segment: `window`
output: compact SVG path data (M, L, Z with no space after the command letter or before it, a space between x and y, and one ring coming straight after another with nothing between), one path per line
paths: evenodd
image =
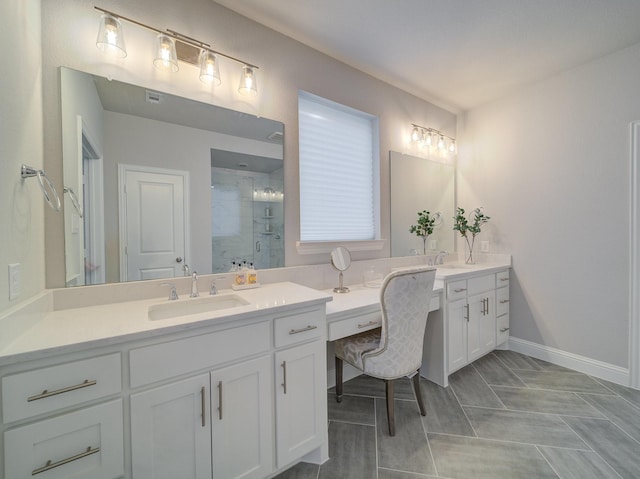
M299 157L300 179L300 242L311 241L335 242L340 241L365 241L379 239L379 170L378 119L373 116L304 92L299 93Z

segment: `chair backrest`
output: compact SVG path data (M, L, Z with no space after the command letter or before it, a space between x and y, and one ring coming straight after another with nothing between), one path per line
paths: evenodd
M376 350L363 354L363 360L367 366L385 369L384 376L389 377L394 376L399 377L409 374L419 368L422 361L423 342L436 271L435 267L419 267L390 273L384 280L381 291L382 324L380 345Z

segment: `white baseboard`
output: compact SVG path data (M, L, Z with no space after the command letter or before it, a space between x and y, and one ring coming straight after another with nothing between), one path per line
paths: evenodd
M517 338L510 337L509 342L509 349L517 352L561 366L565 367L624 386L629 386L630 382L629 370L625 368L571 353L535 343Z

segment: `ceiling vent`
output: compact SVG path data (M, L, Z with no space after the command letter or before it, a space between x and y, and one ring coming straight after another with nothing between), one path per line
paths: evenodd
M276 131L268 135L267 139L273 142L282 143L283 139L283 133L279 131Z
M153 104L158 104L162 102L163 96L162 94L157 92L146 90L146 102Z

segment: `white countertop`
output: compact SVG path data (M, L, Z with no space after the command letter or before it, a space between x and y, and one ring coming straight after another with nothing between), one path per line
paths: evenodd
M158 298L71 309L45 311L30 319L29 326L12 341L0 349L0 366L26 360L37 359L61 352L65 353L118 343L130 340L147 338L185 330L258 317L266 312L277 313L300 307L323 303L332 300L332 295L290 282L265 284L258 288L239 291L223 290L218 295L233 294L246 300L250 304L237 307L154 321L148 319L149 306L168 302L167 298ZM191 298L183 297L175 302L187 302Z
M369 288L361 284L349 285L351 292L345 294L333 293L332 289L320 291L291 282L266 283L259 288L239 291L223 290L218 295L235 294L248 301L249 305L154 321L148 320L148 310L150 306L167 302L166 297L133 301L126 301L76 308L54 309L53 290L46 290L19 311L0 317L0 367L22 361L45 358L54 354L74 352L136 339L144 339L197 328L258 317L266 313L277 313L300 307L326 303L327 320L332 321L351 315L372 312L379 309L380 288ZM489 274L510 267L510 262L472 265L454 265L446 264L437 268L434 292L441 293L445 280L456 280L481 274ZM191 299L184 296L177 302L187 302Z
M334 293L332 289L324 290L324 292L333 296L333 301L327 303L326 308L327 320L330 321L340 319L346 315L359 314L364 314L370 312L374 312L380 309L380 287L374 288L366 287L362 284L358 285L349 285L350 293ZM433 291L436 295L442 292L444 284L442 280L435 280Z

